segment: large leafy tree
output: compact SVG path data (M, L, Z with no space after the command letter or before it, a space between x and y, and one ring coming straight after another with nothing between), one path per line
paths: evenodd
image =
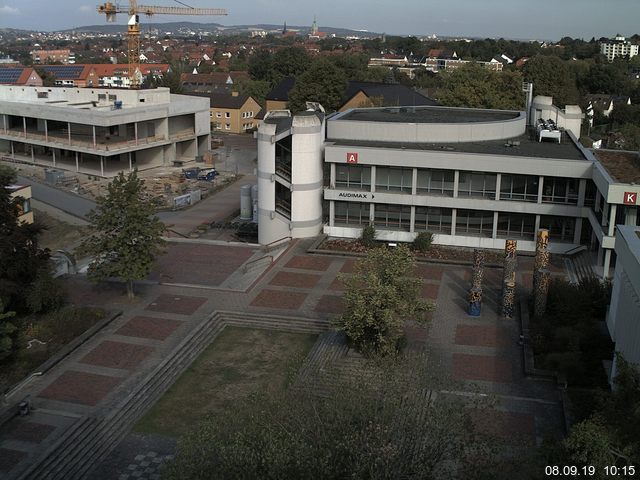
M95 257L89 266L88 275L94 280L118 278L126 282L129 299L134 296L133 281L142 279L148 275L152 266L164 243L161 237L166 226L155 216L155 207L153 202L148 196L144 187L144 181L138 178L137 170L125 176L122 172L108 185L107 195L97 198L97 207L87 215L92 223L92 233L83 241L82 250Z
M166 468L166 478L184 480L247 479L385 479L482 478L480 472L491 472L486 478L499 478L494 439L481 432L481 425L475 420L483 416L488 404L472 398L446 398L434 393L442 386L421 358L416 361L387 362L354 366L347 373L327 366L322 371L327 377L312 376L305 382L296 383L284 392L267 391L234 404L229 410L208 418L180 441L175 461Z
M481 108L515 110L524 110L524 95L522 91L522 79L519 73L507 71L495 72L476 64L469 64L462 68L449 71L442 73L441 88L438 92L438 99L442 105L457 107Z
M309 101L320 102L328 112L335 111L340 105L343 99L347 84L347 79L343 71L328 60L323 58L320 58L314 62L310 68L297 78L296 82L289 94L289 106L292 111L297 112L305 109L305 102Z
M357 263L355 274L350 277L342 277L346 287L344 298L346 311L335 320L335 326L344 332L355 348L367 355L378 355L383 356L395 353L406 321L413 320L423 324L426 322L426 312L433 308L433 304L420 299L422 280L414 274L415 261L412 253L407 246L401 245L394 248L380 247L371 249L366 257Z
M566 62L555 56L537 55L526 62L523 68L523 74L526 81L533 82L534 94L554 97L554 105L562 107L568 104L578 104L580 98L576 83L576 78Z

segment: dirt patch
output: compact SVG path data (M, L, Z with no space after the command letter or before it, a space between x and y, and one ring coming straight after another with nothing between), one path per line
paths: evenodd
M43 211L34 209L34 216L37 222L43 225L45 228L39 236L40 247L49 249L53 252L57 250L64 250L73 251L88 232L88 227L85 226L73 225L56 218L49 214Z

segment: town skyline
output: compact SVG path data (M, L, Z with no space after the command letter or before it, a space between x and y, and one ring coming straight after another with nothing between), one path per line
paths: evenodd
M261 0L251 3L233 3L227 0L209 2L194 0L189 6L211 8L226 8L230 15L224 17L197 17L197 21L203 23L215 22L225 26L267 24L310 25L315 15L319 26L385 33L392 35L430 35L481 38L505 38L525 40L558 40L565 36L588 39L614 36L617 32L628 37L636 33L635 19L640 15L640 3L633 0L614 0L615 6L596 0L568 0L560 4L553 4L553 12L541 7L545 4L513 0L506 6L498 0L473 1L469 0L456 0L443 4L431 1L422 2L408 1L400 10L379 2L352 1L345 5L330 1L319 4L305 0L296 3L294 7L280 0ZM43 5L35 0L4 0L0 5L0 27L44 31L56 31L106 23L96 11L96 6L81 0L71 0ZM143 19L143 23L164 23L189 20L189 17L163 16L150 19ZM116 24L126 24L125 14L116 19ZM161 0L150 4L171 5L170 0ZM39 15L32 15L37 10Z

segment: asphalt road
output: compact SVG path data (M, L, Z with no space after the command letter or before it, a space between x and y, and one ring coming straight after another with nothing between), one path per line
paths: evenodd
M41 202L48 204L76 217L86 220L88 212L96 206L95 202L75 194L64 191L33 180L26 177L18 176L18 182L22 185L31 185L33 198Z

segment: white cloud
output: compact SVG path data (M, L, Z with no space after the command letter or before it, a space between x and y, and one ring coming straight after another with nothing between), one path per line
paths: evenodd
M92 7L87 5L84 5L79 8L80 13L81 12L86 13L92 11L93 9Z
M20 11L16 8L5 5L6 6L0 6L0 14L18 14L19 12Z

